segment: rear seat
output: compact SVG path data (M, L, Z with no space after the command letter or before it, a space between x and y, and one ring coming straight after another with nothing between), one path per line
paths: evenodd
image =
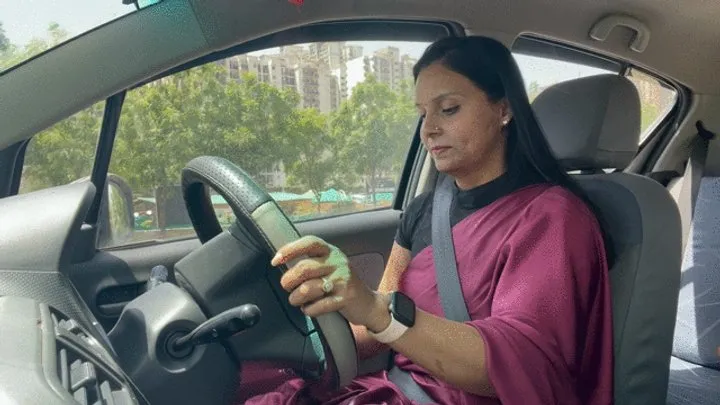
M694 148L694 164L689 164L684 177L670 181L668 188L678 203L682 214L685 247L673 351L671 360L667 404L672 405L720 405L720 139L709 143L709 148ZM703 153L697 152L704 149Z

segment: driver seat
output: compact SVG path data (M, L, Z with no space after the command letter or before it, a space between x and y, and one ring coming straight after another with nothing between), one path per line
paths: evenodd
M680 279L681 253L681 223L678 209L669 192L657 182L646 177L614 170L626 167L638 152L641 116L639 96L633 84L625 77L609 74L576 79L551 86L534 100L533 109L553 151L569 172L576 171L575 178L585 190L602 215L613 242L614 258L610 265L614 336L614 399L616 405L665 404Z

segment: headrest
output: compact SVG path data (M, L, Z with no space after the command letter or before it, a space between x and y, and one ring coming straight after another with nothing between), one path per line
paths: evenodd
M567 170L577 170L623 168L628 165L637 153L639 144L641 115L639 95L636 88L631 81L624 77L612 74L603 74L558 83L548 88L538 95L533 104L533 109L553 152Z

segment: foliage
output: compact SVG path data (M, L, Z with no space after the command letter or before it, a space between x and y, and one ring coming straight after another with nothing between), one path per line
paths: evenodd
M407 92L394 92L388 86L377 81L372 75L354 88L351 97L343 103L332 121L331 129L339 164L344 173L353 174L357 177L366 177L369 190L374 196L378 179L396 172L401 165L416 123L417 117Z
M344 189L363 188L364 179L373 190L378 178L399 173L417 120L412 101L412 83L404 83L397 93L371 77L356 86L351 97L334 114L323 114L316 109L298 108L300 97L294 90L284 90L260 81L250 73L233 80L224 64L212 63L172 75L128 92L123 107L109 171L126 179L136 194L152 196L158 187L179 184L181 170L188 161L200 155L221 156L237 164L264 186L262 174L282 164L287 171L288 185L317 193L329 187ZM99 134L104 103L99 103L62 121L35 136L28 149L22 187L23 192L64 184L89 175ZM49 41L31 40L22 53L37 53L65 39L68 34L56 24L51 24L48 30ZM13 58L23 57L16 53Z
M2 22L0 22L0 52L6 52L9 48L11 44L10 43L9 38L7 38L5 31L3 27Z

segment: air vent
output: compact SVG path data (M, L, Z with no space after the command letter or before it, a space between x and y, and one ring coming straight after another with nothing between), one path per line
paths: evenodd
M102 367L97 366L79 351L75 350L72 346L58 342L58 362L57 371L63 386L75 399L80 405L130 405L134 402L127 389L113 376L105 372Z
M123 384L121 379L102 365L101 357L97 357L97 343L74 320L58 318L57 314L52 314L56 330L57 368L57 374L62 385L75 399L80 405L131 405L135 403L126 384Z

